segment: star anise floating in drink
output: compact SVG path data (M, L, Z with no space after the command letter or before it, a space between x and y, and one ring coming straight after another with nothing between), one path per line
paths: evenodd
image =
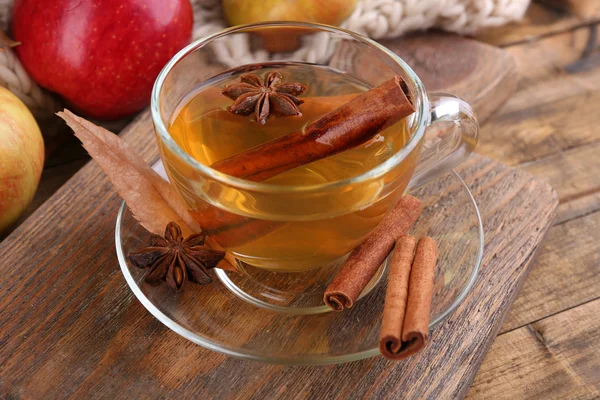
M129 256L130 261L137 267L149 269L145 278L146 282L155 287L165 280L170 287L180 292L186 280L201 284L213 282L208 270L215 267L224 257L225 252L210 249L204 246L205 234L193 234L184 239L180 227L175 222L171 222L167 225L164 238L157 235L151 235L151 246L132 252Z
M256 74L245 74L240 77L241 82L232 84L222 90L222 94L235 101L228 109L231 112L238 115L248 116L254 114L256 121L264 125L270 115L281 116L301 116L298 106L304 102L297 97L307 90L307 86L302 84L290 82L286 83L282 83L282 75L276 71L268 73L263 82Z

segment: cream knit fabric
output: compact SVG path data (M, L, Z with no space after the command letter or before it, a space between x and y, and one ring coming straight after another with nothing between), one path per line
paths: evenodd
M397 37L409 31L422 30L434 27L453 32L464 34L471 34L483 28L502 25L522 18L531 0L360 0L354 12L341 26L376 39ZM194 36L196 38L215 32L225 27L220 7L221 0L191 0L195 12L196 22Z
M483 28L505 24L522 18L529 4L529 0L364 0L359 2L356 9L343 26L348 29L358 32L375 39L397 37L409 31L422 30L433 27L463 34L471 34Z

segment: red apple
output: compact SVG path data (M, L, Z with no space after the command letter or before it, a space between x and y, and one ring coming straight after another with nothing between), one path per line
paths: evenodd
M44 162L44 145L41 133L34 118L28 109L18 98L5 88L0 87L0 232L16 221L32 200L38 185Z
M79 111L95 118L115 119L137 112L148 104L153 83L161 69L174 54L189 42L193 23L193 13L189 0L16 0L12 22L14 39L23 43L15 50L28 73L42 86L61 95Z

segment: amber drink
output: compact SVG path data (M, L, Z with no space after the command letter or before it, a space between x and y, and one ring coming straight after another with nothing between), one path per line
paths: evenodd
M338 260L353 249L376 226L405 190L415 166L418 147L393 168L370 179L351 179L364 175L390 158L406 145L410 137L407 119L402 119L362 144L322 159L279 173L260 182L261 190L253 190L251 184L240 183L239 177L231 187L210 182L163 145L161 151L167 172L203 229L216 241L240 260L255 267L278 271L301 271L324 266ZM328 67L299 63L257 65L226 72L192 89L176 108L167 129L176 143L197 162L209 166L282 136L303 129L372 87L348 74ZM304 102L297 106L302 115L270 115L262 125L255 113L246 116L233 114L229 108L234 101L221 93L223 89L239 81L242 75L253 74L262 80L275 70L280 74L282 82L294 82L306 86L305 91L296 97ZM318 187L328 188L319 192Z

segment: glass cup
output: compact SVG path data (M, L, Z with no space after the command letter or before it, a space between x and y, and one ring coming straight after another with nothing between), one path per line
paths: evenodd
M469 155L477 143L478 123L471 107L456 96L445 94L427 94L420 79L406 63L395 54L376 42L352 32L324 25L289 22L275 22L234 27L194 42L179 52L162 70L153 89L151 110L161 157L169 178L205 230L222 246L240 260L240 269L248 271L247 264L259 270L249 273L258 283L281 284L278 276L271 273L304 272L325 267L335 270L347 254L373 230L407 189L417 187L449 171ZM405 145L361 175L337 181L299 186L249 181L227 175L202 164L185 152L169 134L169 127L186 98L195 89L212 83L217 75L238 71L252 64L266 62L283 64L293 62L323 66L339 71L369 87L374 87L398 74L407 83L416 111L404 122L409 138ZM312 279L327 280L328 273L308 273Z

